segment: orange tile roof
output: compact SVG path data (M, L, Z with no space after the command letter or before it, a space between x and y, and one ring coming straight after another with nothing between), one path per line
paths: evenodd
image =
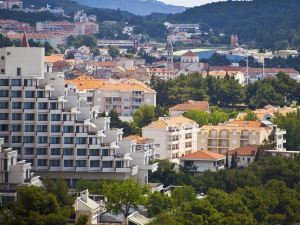
M257 151L260 146L258 145L245 145L247 146L242 146L238 148L227 152L228 155L232 155L236 153L237 153L238 156L255 156L255 155Z
M49 56L45 56L45 62L48 63L53 63L57 61L64 60L64 55L62 54L53 54Z
M290 107L279 108L281 107L267 106L262 109L258 109L254 111L253 112L257 115L258 119L262 120L265 116L269 114L269 115L273 116L275 112L276 113L279 113L283 115L286 115L287 113L294 112L298 109ZM244 112L245 113L240 113L237 118L241 120L248 114Z
M128 82L121 81L113 82L105 82L102 80L93 78L93 77L85 75L76 78L72 80L66 80L65 82L69 84L73 84L76 85L79 90L84 90L99 89L103 90L122 91L143 91L149 93L154 93L156 92L149 87L143 84L142 86L139 82L132 80L128 80Z
M220 154L205 150L199 150L199 151L189 154L186 155L180 158L181 159L198 160L214 160L212 161L219 160L225 158L225 156L221 154Z
M158 120L153 122L147 126L145 127L148 128L165 128L169 126L181 125L186 124L190 124L192 125L196 123L196 122L181 115L180 116L168 117L163 117Z
M72 66L69 62L62 60L58 60L60 61L57 61L53 63L53 67L71 67Z
M198 56L190 50L188 51L181 56L185 57L193 57Z
M186 102L181 104L178 104L174 106L169 109L171 111L184 111L195 110L208 111L210 110L209 105L210 104L206 101L198 101L190 100Z
M239 120L235 120L233 121L228 123L229 127L231 125L243 127L254 127L252 128L266 127L266 125L259 121L249 121Z
M138 144L142 144L149 143L147 142L154 140L152 139L143 137L136 135L131 135L126 137L125 137L121 140L129 141L133 141L134 139L137 143Z

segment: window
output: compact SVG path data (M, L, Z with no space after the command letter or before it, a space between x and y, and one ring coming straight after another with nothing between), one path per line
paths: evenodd
M87 150L85 149L77 149L77 156L86 156L87 154Z
M20 102L12 102L12 109L21 109L22 107L22 103Z
M111 161L102 161L102 167L105 168L112 168L113 164L113 162Z
M44 144L48 143L48 137L46 136L38 136L38 144Z
M59 125L51 125L51 131L52 133L56 133L61 132L61 126Z
M38 121L48 121L48 114L38 114Z
M17 68L17 76L20 76L21 74L21 68Z
M109 156L110 154L109 149L102 149L102 156Z
M34 148L25 148L24 150L24 154L27 155L34 155Z
M11 127L11 131L14 132L20 132L21 130L21 125L16 124L12 124Z
M48 103L44 102L39 102L38 105L38 109L48 109Z
M36 131L39 132L47 132L48 130L48 126L46 125L37 125L36 127Z
M22 92L20 91L12 90L11 93L11 97L14 98L18 98L22 97Z
M8 120L8 113L0 113L0 120Z
M86 160L76 160L76 167L86 167Z
M47 166L47 160L45 159L38 159L37 161L37 165L40 166Z
M0 124L0 131L8 131L8 125L6 124Z
M8 102L0 102L0 109L8 109L8 104L9 106Z
M64 126L63 128L63 132L66 133L73 133L74 129L74 127L72 126Z
M1 60L4 60L5 58L5 56L1 56Z
M64 167L73 167L73 160L64 160Z
M1 69L0 72L2 74L4 74L5 73L5 69Z
M100 165L100 161L98 160L91 160L90 163L90 167L99 167Z
M12 120L22 120L22 114L20 113L12 113Z
M25 79L24 82L24 86L33 86L33 80L29 79Z
M9 86L9 80L7 79L0 79L0 86Z
M11 79L11 86L21 86L21 79Z
M59 167L60 165L60 160L50 160L50 167Z
M34 143L34 136L24 136L24 140L23 138L24 143Z
M20 136L12 136L12 143L21 143L22 141L22 137Z
M73 155L73 149L71 148L64 148L63 150L63 154L66 155Z
M72 137L64 137L64 144L73 144L74 142L74 138Z
M35 126L33 125L25 125L24 130L26 132L34 132L34 130Z
M37 91L37 98L45 98L45 92L43 91Z
M35 96L35 92L33 91L25 91L25 98L34 98Z
M60 155L60 148L51 148L51 155Z
M61 121L61 115L59 114L51 114L51 121Z
M8 90L0 90L0 97L8 97L8 92L9 94Z
M39 155L47 155L47 148L37 148L36 150L36 154Z
M50 144L60 144L60 137L50 137Z
M35 114L31 113L26 113L25 116L25 120L28 121L34 121L35 119Z
M76 144L85 144L88 142L86 140L88 139L84 137L77 137L76 140Z
M58 103L54 102L51 102L50 105L50 109L54 109L52 110L58 109Z
M100 154L99 150L97 149L90 149L89 151L89 155L92 156L99 156Z
M35 103L33 102L24 102L24 109L34 109L35 107Z

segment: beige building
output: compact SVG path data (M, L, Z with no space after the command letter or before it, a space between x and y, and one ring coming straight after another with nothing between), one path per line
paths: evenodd
M66 81L67 83L72 84L80 90L87 93L88 97L88 101L92 103L94 106L98 106L100 111L108 112L114 110L121 116L132 116L135 111L142 105L151 105L156 106L156 92L146 85L132 78L118 81L116 80L104 80L96 79L92 77L88 76L81 76L75 79Z
M231 122L215 126L211 125L202 126L198 134L198 149L208 150L214 152L224 154L229 151L236 149L242 146L249 145L258 145L262 144L264 140L268 138L274 128L276 132L277 149L284 149L283 145L285 142L284 136L285 132L279 129L273 124L265 124L261 122L257 121L240 121L236 120Z
M194 121L189 119L182 116L177 116L173 117L167 117L161 118L157 121L153 122L149 125L143 128L142 129L142 137L152 138L156 144L156 150L157 158L162 159L176 159L190 153L197 151L197 142L198 124Z

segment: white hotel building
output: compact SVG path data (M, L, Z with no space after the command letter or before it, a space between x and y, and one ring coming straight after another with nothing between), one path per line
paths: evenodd
M66 178L71 187L75 185L76 181L81 178L98 180L99 178L123 180L137 175L139 167L131 163L133 159L130 154L125 154L125 152L131 153L131 149L123 149L120 154L118 143L122 138L122 129L110 129L110 119L106 117L99 117L100 113L97 107L92 107L87 101L86 96L79 94L77 89L65 83L63 74L59 73L44 74L44 48L18 47L0 48L0 137L4 138L4 147L11 147L19 152L19 158L31 163L33 169L38 176L55 178L60 177Z

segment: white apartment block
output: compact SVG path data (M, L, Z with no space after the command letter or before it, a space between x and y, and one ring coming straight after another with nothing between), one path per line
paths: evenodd
M213 126L214 125L208 125L201 127L198 136L198 148L202 150L208 150L216 153L225 154L229 151L236 149L242 146L251 145L261 145L264 141L268 139L274 128L275 134L275 139L277 143L276 149L280 149L284 150L284 143L286 142L284 137L285 131L281 130L271 123L267 124L259 121L242 121L236 120L227 123Z
M30 163L26 163L25 160L19 161L17 159L18 155L18 151L10 148L3 149L2 146L4 142L4 139L0 139L0 205L2 206L14 201L17 199L17 195L16 188L22 186L29 186L33 185L38 186L43 186L38 176L34 176L31 172L31 167Z
M152 138L156 144L156 152L157 158L162 159L168 159L176 161L175 159L194 152L197 151L197 134L199 129L199 125L194 121L189 119L182 116L177 116L173 117L167 117L161 118L157 121L153 122L149 125L143 128L142 129L142 137Z
M132 79L118 81L114 80L110 80L106 81L98 79L88 76L81 76L75 79L66 81L73 85L82 91L87 93L88 97L88 101L92 103L94 106L98 106L100 111L104 112L108 112L114 110L121 116L127 117L132 116L135 111L142 105L151 105L156 106L156 92L146 85L132 78Z
M110 129L110 118L99 116L101 111L87 102L87 97L71 85L65 84L64 75L60 73L44 73L44 48L16 47L0 48L0 137L4 138L4 147L11 147L19 152L19 158L31 164L34 171L39 175L52 178L63 177L68 181L69 185L73 187L78 179L82 178L98 180L98 178L123 180L138 174L138 165L133 165L131 155L120 153L118 143L122 138L122 129Z
M131 149L132 153L131 154L133 158L133 159L132 163L135 164L139 165L139 169L137 177L137 181L142 184L147 184L148 182L148 171L154 172L156 171L158 167L158 163L154 163L155 157L155 144L153 139L145 138L136 135L132 135L124 138L119 142L120 150L125 149Z

